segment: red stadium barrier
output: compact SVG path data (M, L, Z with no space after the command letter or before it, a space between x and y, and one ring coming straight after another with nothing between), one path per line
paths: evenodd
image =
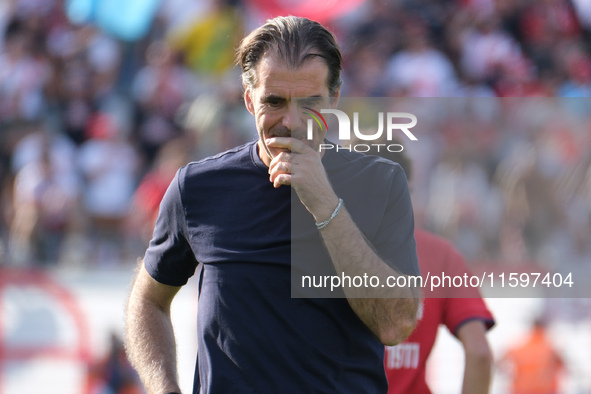
M76 345L70 349L58 346L8 346L5 342L6 322L2 321L3 316L0 312L0 394L2 394L4 381L3 372L3 366L6 362L13 361L25 362L40 357L63 360L71 360L81 363L86 366L90 365L91 357L89 342L89 331L85 318L74 297L68 290L58 284L47 274L40 270L26 269L2 268L0 272L0 305L4 304L4 293L9 287L32 288L42 291L65 310L74 323L77 335ZM90 386L86 384L80 392L84 394L90 394Z

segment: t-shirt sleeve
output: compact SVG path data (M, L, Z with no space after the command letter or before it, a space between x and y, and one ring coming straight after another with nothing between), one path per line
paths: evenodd
M402 168L397 165L390 167L392 179L391 186L389 192L389 199L384 216L376 236L372 241L374 247L379 255L393 268L399 273L407 275L420 275L414 233L414 215L407 180Z
M457 335L458 330L463 324L473 320L479 320L483 322L487 330L493 327L495 323L494 319L492 315L481 298L448 298L446 301L448 305L446 311L445 324L448 329L453 335Z
M492 328L495 322L491 313L488 309L477 288L469 287L462 287L461 291L456 298L453 292L445 300L445 304L443 320L444 324L452 334L457 335L457 332L461 325L473 320L481 320L485 325L487 329ZM446 258L445 271L445 275L456 276L463 276L467 274L469 278L472 275L463 258L459 252L452 248L449 248Z
M172 286L181 286L187 283L188 279L193 275L198 264L189 242L184 210L182 202L181 189L184 169L180 169L169 186L161 202L158 217L156 221L153 236L144 257L144 265L149 274L158 282Z

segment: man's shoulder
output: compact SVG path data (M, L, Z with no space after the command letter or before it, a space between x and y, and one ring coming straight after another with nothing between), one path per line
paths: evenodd
M254 145L256 141L252 141L247 143L225 151L212 156L207 157L200 160L191 162L181 168L180 173L181 178L189 178L206 174L212 171L217 171L243 168L252 164L252 160L251 156Z

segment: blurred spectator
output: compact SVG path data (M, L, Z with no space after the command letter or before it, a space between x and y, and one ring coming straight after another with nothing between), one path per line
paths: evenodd
M40 116L44 104L43 91L44 84L48 81L50 73L49 65L46 58L41 52L40 44L22 22L18 20L12 20L7 27L5 35L4 53L0 53L0 119L6 120L23 119L33 120Z
M387 60L386 52L381 51L374 46L364 46L361 48L357 49L355 59L351 61L346 73L348 83L344 86L348 96L355 97L377 97L384 96L386 92L384 81L376 77L383 69Z
M554 348L551 342L547 337L545 324L542 320L538 319L534 323L532 328L527 338L521 344L513 345L502 358L500 362L502 367L506 369L511 378L511 394L554 394L560 392L560 381L561 375L565 372L564 363L560 355Z
M109 115L98 113L93 116L87 130L89 139L80 147L79 158L79 165L85 180L84 197L84 207L90 219L90 228L94 244L96 249L94 255L99 263L105 264L118 261L122 258L120 250L123 232L123 224L131 203L131 199L136 186L136 176L139 166L139 159L135 149L128 141Z
M563 52L561 57L566 79L559 89L558 95L565 97L591 97L591 57L583 49L580 45L569 45Z
M587 151L584 156L561 175L558 186L560 193L558 197L560 204L564 206L565 224L561 231L554 231L551 235L549 240L541 250L538 258L548 266L564 272L572 272L576 277L585 278L591 278L591 267L589 263L591 259L591 154Z
M47 41L47 47L52 56L53 64L53 71L51 83L48 90L49 99L62 122L68 135L77 143L81 144L85 139L85 127L92 112L98 108L103 109L116 94L117 88L116 84L121 60L121 55L119 45L116 41L91 26L70 26L58 25L51 29Z
M90 366L87 378L89 392L95 394L145 394L136 372L130 364L127 358L123 344L117 334L112 333L109 351L107 355Z
M527 49L530 55L535 61L544 62L546 58L559 43L571 40L580 37L581 31L575 12L571 3L567 0L540 0L538 1L530 1L520 15L520 21L521 35L524 41L524 45Z
M23 140L17 149L22 156L14 156L18 159L26 155L26 150L30 149L31 158L20 163L15 161L15 166L18 170L14 185L13 209L14 213L11 229L10 251L14 263L53 265L59 260L62 243L69 229L77 203L80 185L72 167L59 164L67 155L61 156L64 150L61 145L68 147L67 143L46 133L38 132Z
M499 165L496 176L502 193L505 210L501 232L501 253L506 261L518 261L531 260L537 257L536 252L547 241L552 229L560 223L562 219L552 178L545 175L540 169L541 160L539 150L527 143L516 147L513 154Z
M467 27L461 34L460 40L461 50L461 63L464 74L472 80L480 80L493 84L501 70L523 60L520 49L516 42L506 33L500 29L499 22L495 15L485 16L481 16L476 19L472 26Z
M149 163L153 159L160 146L178 136L179 132L174 122L174 118L181 105L195 97L200 90L195 77L188 69L181 64L178 58L166 43L161 41L156 41L149 46L146 55L147 65L138 71L133 83L133 95L138 105L138 133L139 143L147 155Z
M44 153L44 149L48 149L52 164L61 176L70 176L75 173L77 149L75 145L63 134L47 130L45 126L39 122L34 122L24 131L26 134L16 145L13 152L11 162L12 171L15 173L21 170L25 166L33 162L37 162L41 160Z
M443 53L431 45L427 29L420 20L412 19L404 24L404 49L392 56L386 67L386 77L391 89L390 93L394 96L401 95L406 95L414 97L434 97L451 95L456 87L457 82L453 65Z
M89 71L81 61L72 61L63 64L58 68L53 76L56 90L57 99L59 103L58 109L64 126L65 132L75 143L80 144L86 139L85 134L85 128L91 114L93 107L91 91L87 89L87 84L91 76Z
M493 208L499 205L492 199L497 198L497 193L492 192L486 173L480 165L472 160L448 153L434 169L431 176L429 189L431 198L428 203L427 217L428 225L438 233L453 239L463 255L469 260L475 260L485 255L485 235L484 227L488 224L482 221L487 217L485 207Z
M518 58L512 63L507 63L500 69L496 80L494 86L497 96L502 97L550 97L554 95L556 88L553 77L546 75L539 75L529 58Z
M383 74L388 60L393 53L401 48L403 41L399 24L403 19L405 15L399 15L393 8L392 3L373 1L370 7L366 1L365 11L355 15L358 19L353 22L353 27L343 32L348 35L343 42L344 59L346 63L343 72L343 78L344 82L341 94L350 97L376 97L385 96L387 92L387 86Z

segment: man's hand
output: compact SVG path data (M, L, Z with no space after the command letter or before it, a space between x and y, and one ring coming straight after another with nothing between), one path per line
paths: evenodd
M326 220L331 214L338 203L338 198L334 192L326 174L321 158L321 154L300 140L286 137L269 138L266 142L269 147L286 149L272 159L269 168L270 180L276 188L286 184L293 187L302 203L318 222Z

